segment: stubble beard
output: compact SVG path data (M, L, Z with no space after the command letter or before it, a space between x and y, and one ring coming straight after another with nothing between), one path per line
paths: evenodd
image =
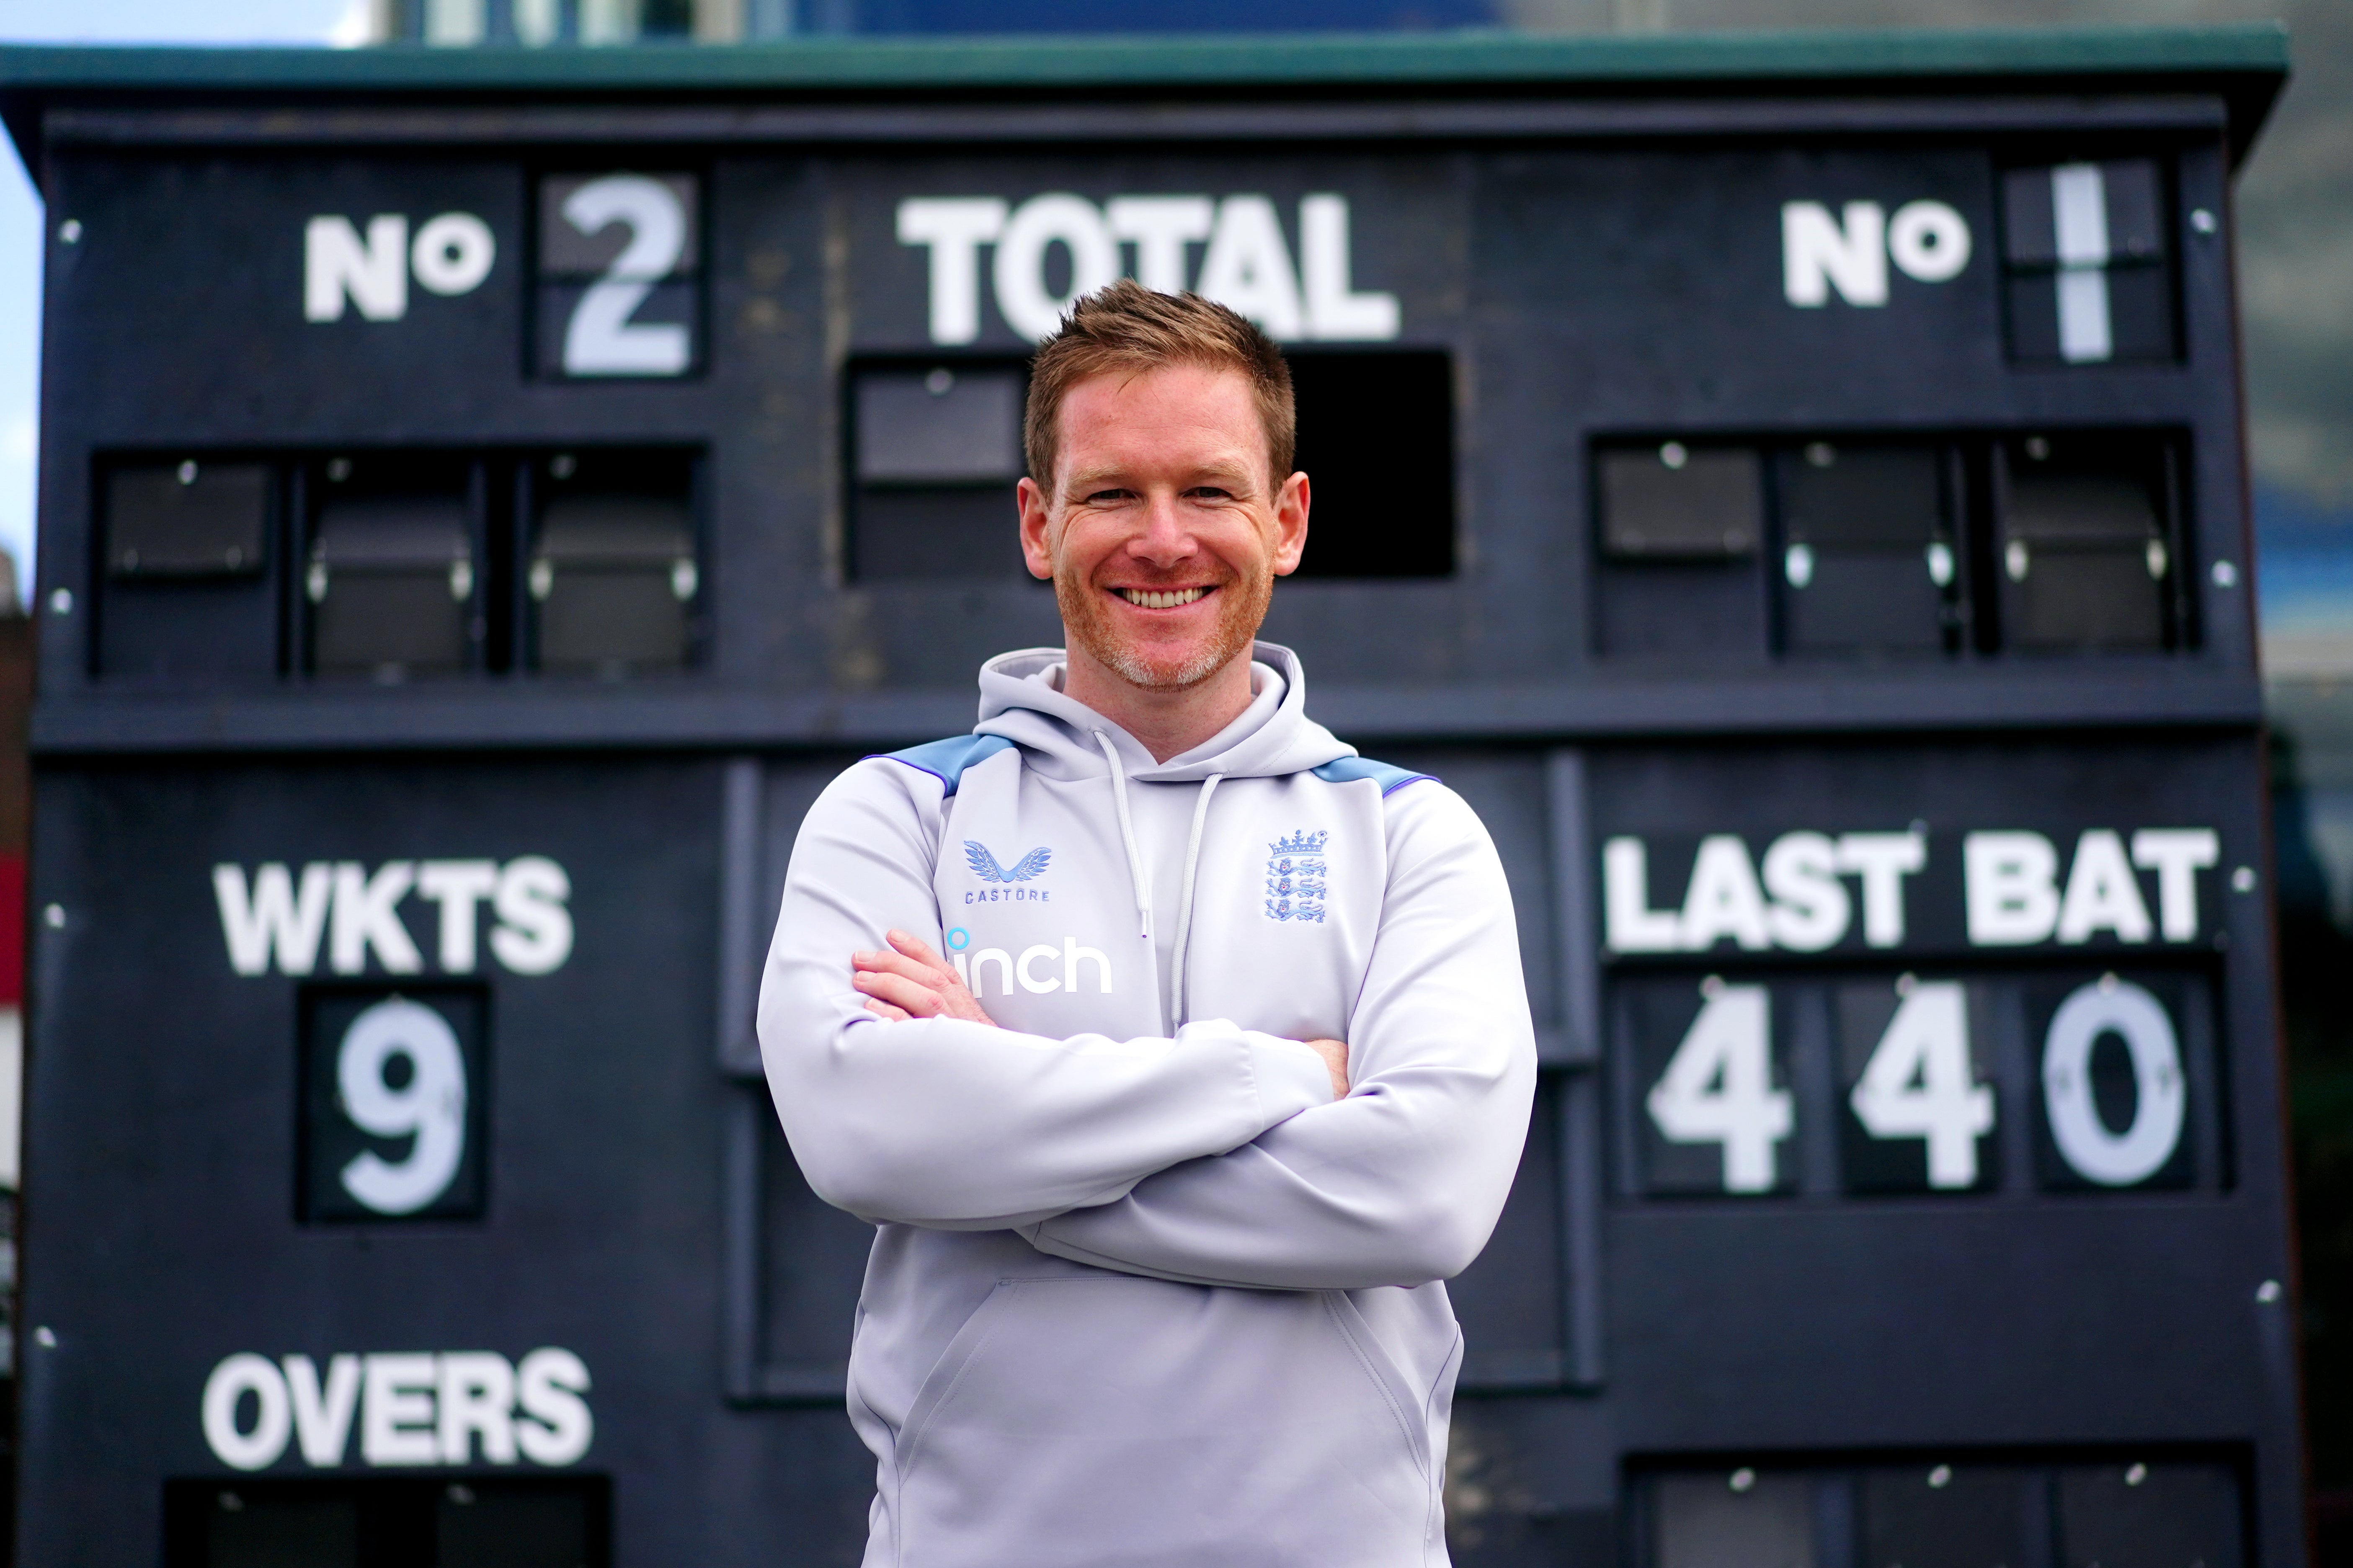
M1054 582L1058 605L1069 639L1095 660L1140 689L1184 690L1208 679L1252 646L1271 600L1272 573L1264 569L1218 585L1215 596L1219 613L1209 643L1190 657L1173 663L1122 638L1112 625L1098 593L1089 584L1059 571Z

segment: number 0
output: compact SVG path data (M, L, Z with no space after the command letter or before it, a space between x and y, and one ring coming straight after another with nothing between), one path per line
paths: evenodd
M2103 1186L2129 1186L2147 1179L2165 1166L2178 1148L2185 1120L2186 1100L2180 1055L2173 1025L2162 1004L2145 988L2110 976L2080 987L2067 996L2053 1016L2046 1037L2042 1075L2049 1126L2059 1152L2078 1174ZM2110 1032L2121 1037L2129 1052L2136 1087L2134 1121L2121 1131L2111 1131L2100 1114L2091 1082L2091 1056L2097 1038Z
M416 1213L438 1198L456 1177L464 1152L468 1089L464 1059L458 1040L440 1013L396 996L369 1007L353 1022L339 1048L336 1077L343 1113L360 1129L381 1138L414 1137L406 1158L388 1162L371 1151L363 1152L343 1167L341 1183L355 1199L378 1213L396 1215ZM385 1068L395 1057L405 1057L411 1065L406 1082L396 1089L386 1082Z

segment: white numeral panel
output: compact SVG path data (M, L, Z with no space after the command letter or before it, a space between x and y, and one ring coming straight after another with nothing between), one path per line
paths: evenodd
M2014 973L1620 978L1611 1003L1621 1189L1632 1195L1961 1194L2024 1187L2084 1191L2189 1186L2216 1179L2212 1115L2200 1110L2213 1071L2210 991L2200 974L2155 972L2139 975ZM2202 1177L2196 1151L2200 1125L2210 1128Z

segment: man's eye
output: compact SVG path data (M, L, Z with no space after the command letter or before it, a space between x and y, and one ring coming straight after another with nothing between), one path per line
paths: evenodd
M1114 505L1132 499L1132 493L1122 489L1105 489L1088 494L1084 499L1085 503L1091 505Z
M1188 494L1193 500L1207 501L1224 501L1233 500L1233 493L1220 487L1195 487Z

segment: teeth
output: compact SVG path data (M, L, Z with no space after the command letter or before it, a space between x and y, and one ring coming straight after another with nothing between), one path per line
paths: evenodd
M1202 586L1179 590L1160 592L1134 589L1121 589L1121 593L1131 604L1148 608L1169 608L1193 603L1204 595L1208 590Z

